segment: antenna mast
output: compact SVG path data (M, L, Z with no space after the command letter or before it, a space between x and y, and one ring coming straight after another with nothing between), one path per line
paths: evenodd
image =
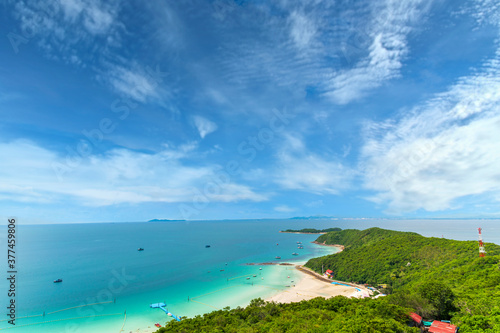
M486 253L484 246L484 244L482 240L482 235L481 233L482 229L480 228L478 228L479 236L479 256L481 257L485 257L485 253Z

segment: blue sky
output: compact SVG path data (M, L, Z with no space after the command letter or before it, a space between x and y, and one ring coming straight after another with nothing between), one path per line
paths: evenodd
M500 217L500 5L494 0L449 1L445 0L311 1L146 1L55 0L45 1L4 1L1 16L0 71L0 209L5 217L14 216L27 223L138 221L154 218L193 219L277 218L316 215L352 217Z

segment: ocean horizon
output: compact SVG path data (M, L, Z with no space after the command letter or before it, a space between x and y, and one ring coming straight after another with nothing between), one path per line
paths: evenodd
M127 332L152 331L156 322L163 324L172 319L159 309L150 309L150 303L166 302L168 310L177 316L190 317L226 307L244 306L256 297L266 298L287 289L301 278L293 266L246 265L250 263L279 262L298 263L316 257L334 253L336 249L311 243L319 235L279 233L280 230L310 228L322 229L332 227L363 229L374 227L404 231L413 231L428 237L442 237L459 240L477 240L477 227L483 228L483 241L500 244L500 228L495 220L433 220L354 219L324 220L242 220L108 223L33 225L17 225L17 266L16 323L15 327L7 323L6 317L0 323L0 329L16 332L62 332ZM297 249L297 242L304 243L304 249ZM63 283L53 283L61 277ZM2 234L2 244L6 237ZM7 292L3 296L7 301Z

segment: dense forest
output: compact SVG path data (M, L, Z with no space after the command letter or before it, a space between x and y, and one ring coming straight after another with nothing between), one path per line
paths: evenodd
M388 302L383 297L376 300L368 299L350 299L339 296L326 300L321 298L295 303L285 304L267 303L259 299L253 300L250 305L245 308L227 309L216 311L179 322L171 321L164 327L160 328L156 333L171 332L291 332L301 333L306 332L384 332L388 333L399 332L415 333L419 331L406 326L408 310Z
M429 319L451 320L453 324L458 325L461 333L483 332L492 333L500 332L500 246L486 242L487 257L483 258L478 257L478 243L474 241L457 241L439 238L427 238L415 233L393 231L375 228L361 231L351 229L330 232L319 237L316 241L326 244L343 244L345 248L343 252L310 260L306 266L319 272L323 269L332 269L336 280L370 284L375 287L384 286L381 291L389 295L376 299L348 299L340 296L326 300L320 298L293 304L266 303L259 299L254 301L246 308L227 309L217 311L180 322L171 322L156 332L188 332L196 330L206 332L318 332L322 331L343 332L418 332L406 325L408 312L414 311Z
M288 229L280 232L287 233L313 233L311 234L318 233L326 233L336 231L340 231L343 229L339 228L335 228L319 229L309 228L299 229L301 230Z
M334 255L311 259L305 266L320 272L322 268L333 270L335 279L377 286L383 284L387 286L385 292L392 294L387 298L391 303L411 308L424 317L440 319L451 319L454 324L460 326L460 332L500 332L500 271L499 267L500 245L486 243L487 254L486 258L479 258L478 241L457 241L439 238L427 238L415 233L391 231L378 228L372 228L365 230L345 230L321 235L316 241L327 244L343 244L346 250Z

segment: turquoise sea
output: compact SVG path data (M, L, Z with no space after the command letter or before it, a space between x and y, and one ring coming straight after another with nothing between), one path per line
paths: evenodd
M260 220L168 222L147 222L45 225L23 225L21 221L17 228L16 266L18 272L16 276L16 327L7 323L6 308L10 299L7 295L8 282L4 277L2 284L2 300L3 315L0 322L0 331L24 333L31 332L151 332L156 322L162 323L172 319L159 309L150 309L150 303L165 302L169 311L178 316L192 316L228 306L233 307L246 305L251 299L259 297L266 298L293 285L300 277L294 269L286 266L254 266L245 264L274 261L299 262L334 252L335 248L310 244L318 236L278 233L282 229L319 228L335 227L363 229L375 226L396 230L415 231L425 236L442 237L463 240L477 240L477 227L483 227L483 241L500 244L500 228L498 220L387 220L377 219L357 220L341 219L337 220ZM1 246L7 251L5 228L1 235ZM297 249L297 241L304 243L304 250ZM1 266L6 277L6 257ZM57 278L63 279L63 283L52 283ZM136 251L140 246L145 251Z

